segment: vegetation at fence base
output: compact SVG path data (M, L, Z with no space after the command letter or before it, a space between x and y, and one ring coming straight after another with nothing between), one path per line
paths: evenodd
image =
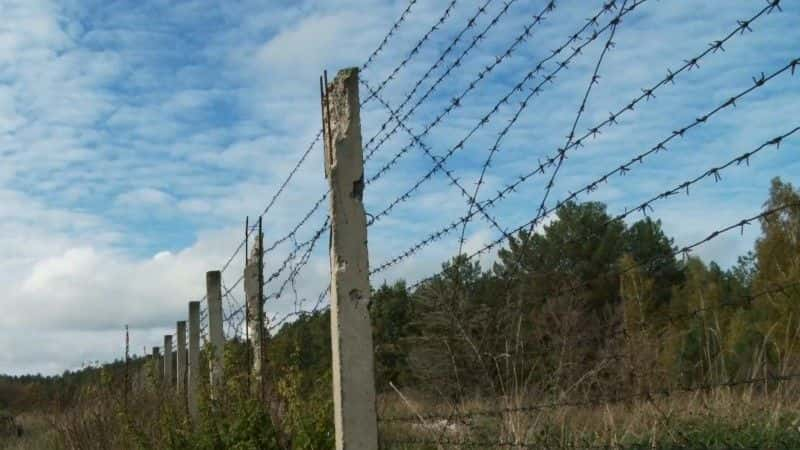
M124 364L101 369L64 404L57 408L43 408L37 411L36 419L48 425L29 439L9 439L8 444L20 448L55 449L233 449L250 450L331 448L333 444L331 371L320 374L302 370L297 365L302 359L297 355L280 368L272 371L265 399L253 394L246 366L246 348L243 343L234 341L227 344L225 350L225 364L226 382L216 399L211 398L206 369L201 378L200 419L193 423L189 418L186 403L179 400L174 386L166 386L158 375L159 365L154 361L141 361L133 371L140 376L130 378L142 381L133 389L125 389ZM204 368L208 366L208 351L201 353Z
M519 233L499 255L496 263L488 271L459 257L445 265L443 273L409 293L400 285L380 287L375 296L377 353L383 417L405 416L407 424L382 423L382 435L388 439L417 438L428 443L407 444L405 448L435 448L430 442L452 442L485 448L524 443L537 447L608 445L669 448L799 448L800 442L797 384L791 377L800 373L800 208L790 208L776 216L761 220L761 234L753 249L727 270L688 255L683 259L657 222L647 218L630 224L613 220L599 203L565 204L554 221L535 234ZM800 195L791 185L775 179L764 208L798 202ZM405 318L380 323L386 317ZM670 400L677 395L683 403Z

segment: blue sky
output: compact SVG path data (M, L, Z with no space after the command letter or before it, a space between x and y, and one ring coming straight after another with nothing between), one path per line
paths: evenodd
M0 251L6 295L0 300L0 373L55 372L121 356L124 324L131 324L134 351L157 344L186 313L186 302L202 296L205 271L220 268L241 237L244 217L258 215L320 128L318 78L322 71L363 64L407 5L406 1L275 2L0 0L4 20L0 28ZM568 153L548 205L658 142L753 84L752 77L772 73L800 55L800 3L782 1L783 11L761 16L745 32L658 91L582 147ZM577 128L580 133L600 123L678 67L766 6L765 1L648 0L622 19ZM691 131L623 177L615 177L583 200L605 201L613 215L800 125L800 77L785 72ZM720 182L702 181L687 196L660 201L652 213L680 246L759 211L774 175L798 184L798 137L792 136L778 150L768 149L752 159L749 167L726 169ZM501 143L479 197L484 200L562 146L607 34L592 42L529 103ZM444 154L530 70L602 8L602 1L560 0L509 58L505 58L422 140L438 155ZM502 15L502 1L493 0L415 95L407 109L499 13L498 21L405 123L418 133L470 84L476 74L496 60L548 2L515 0ZM371 264L375 266L467 212L466 203L441 172L369 230ZM265 219L266 244L286 234L325 190L320 149L317 145ZM443 23L381 93L396 108L481 5L459 0ZM449 0L420 0L361 77L377 87L448 8ZM446 164L470 192L494 139L515 113L524 92L517 93ZM365 193L366 211L376 214L433 165L425 154L415 147ZM491 211L501 225L509 230L534 217L548 177L536 176ZM457 231L372 280L419 279L458 250ZM759 229L752 227L741 236L729 234L697 250L699 255L727 266L751 247ZM318 245L296 285L298 298L313 298L327 284L326 244ZM400 130L365 165L368 177L410 141ZM377 133L389 114L374 100L362 109L364 142ZM467 229L468 252L498 237L498 232L478 218ZM309 238L325 218L323 207L297 233L298 242ZM294 308L294 294L269 304L270 313L281 314ZM292 250L287 243L266 258L268 273ZM229 285L241 274L241 256L223 276ZM544 66L542 74L554 70L561 56ZM600 27L612 20L615 10L600 17ZM525 85L528 90L541 81L536 77Z

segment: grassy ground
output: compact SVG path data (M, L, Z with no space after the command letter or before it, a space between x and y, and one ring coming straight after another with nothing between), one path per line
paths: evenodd
M23 433L22 437L0 437L0 449L17 450L45 450L58 449L59 447L56 442L56 434L50 421L43 415L37 414L24 414L16 418L18 424L23 427Z
M382 423L381 430L386 448L412 450L447 448L682 448L727 449L733 448L800 449L800 405L794 392L783 390L763 395L752 389L738 390L725 388L709 392L680 394L623 404L594 405L590 407L568 407L520 412L507 412L458 418L453 420L428 418L427 414L448 416L453 409L425 409L421 403L383 400L384 416L407 413L414 410L420 413L420 419L401 423ZM458 407L462 412L480 410L499 410L498 405L474 403Z
M520 412L502 412L458 418L453 420L428 418L428 415L449 415L453 412L445 405L418 398L411 393L404 393L405 400L395 395L386 395L380 402L381 417L420 413L421 418L401 423L381 423L382 448L406 450L435 450L449 448L511 449L534 448L587 448L666 449L689 448L716 449L800 449L800 398L797 394L799 385L788 385L765 394L757 388L739 389L727 388L643 399L635 402L574 407L566 407ZM58 430L69 430L69 426L59 427L59 417L29 414L17 418L25 430L23 437L0 439L0 448L16 450L46 450L66 448L84 449L95 448L88 441L59 439ZM500 405L479 400L459 405L459 413L478 410L498 410ZM195 448L190 443L179 448ZM162 448L173 448L165 441ZM138 448L130 442L130 447L119 448ZM72 442L71 447L62 442ZM529 399L528 405L537 399Z

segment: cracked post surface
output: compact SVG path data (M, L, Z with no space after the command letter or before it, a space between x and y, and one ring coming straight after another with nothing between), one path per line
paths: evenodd
M368 307L370 298L366 219L363 204L364 185L362 140L360 124L357 69L346 69L339 72L328 88L330 118L329 141L331 148L324 149L329 156L325 171L331 187L331 244L330 257L332 278L331 283L331 319L336 449L377 450L377 434L372 333Z

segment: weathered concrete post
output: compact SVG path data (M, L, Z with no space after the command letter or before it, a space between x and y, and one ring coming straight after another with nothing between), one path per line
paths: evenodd
M200 345L200 302L193 301L189 303L189 329L188 352L187 394L187 400L188 410L191 418L195 421L199 418L199 408L198 404L200 371L199 357Z
M171 388L173 380L173 363L172 340L172 335L164 335L164 347L163 366L165 385L166 388Z
M162 361L160 353L160 347L154 346L152 349L152 365L153 370L154 380L157 386L160 386L162 380L163 374Z
M324 123L327 130L325 144L326 175L330 183L331 229L330 261L331 269L331 321L334 409L336 448L340 450L377 450L378 443L375 394L373 345L371 323L368 309L370 295L366 219L362 201L364 185L362 139L360 125L358 68L341 70L327 88Z
M176 324L177 346L176 353L177 353L176 374L176 391L183 405L185 405L185 398L183 395L185 391L186 381L186 364L187 360L186 349L186 321L178 321Z
M223 384L223 359L224 341L221 284L221 271L209 271L206 275L206 280L207 294L206 294L209 324L209 338L213 353L210 357L210 394L212 398L218 398Z
M259 233L244 272L244 284L247 312L249 317L248 332L251 343L251 350L253 356L251 370L251 391L253 395L263 399L264 392L263 379L264 334L262 292L262 267L263 262L261 250L263 242L263 235Z

